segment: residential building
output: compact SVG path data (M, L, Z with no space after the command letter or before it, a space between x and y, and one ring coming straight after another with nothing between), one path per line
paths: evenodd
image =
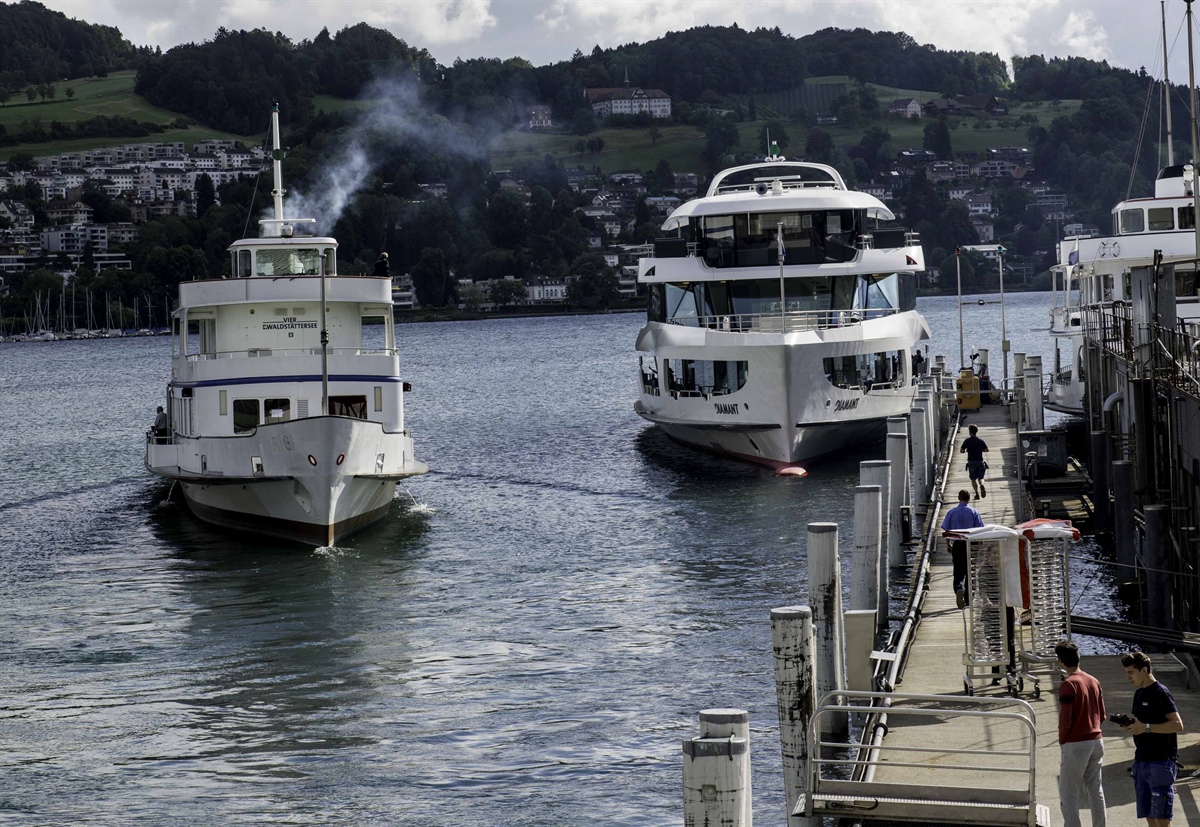
M627 115L646 113L655 118L669 118L671 114L671 97L659 89L647 89L626 86L615 88L588 88L584 90L584 96L596 115L602 117L618 114Z
M912 98L903 98L893 101L888 108L888 115L891 117L903 118L907 119L912 118L921 118L923 107L919 102Z
M527 124L529 129L548 129L553 127L551 107L542 105L536 105L528 108L527 113Z

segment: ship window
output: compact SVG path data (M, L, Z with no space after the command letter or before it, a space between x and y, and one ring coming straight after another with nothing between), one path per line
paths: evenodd
M267 422L280 422L290 420L290 399L284 398L279 399L266 399L264 402L264 408L266 415Z
M228 390L219 390L219 416L228 416Z
M367 420L367 402L365 394L356 396L330 396L329 401L329 415L340 416Z
M1178 228L1182 230L1185 229L1194 229L1195 225L1194 218L1194 208L1191 204L1187 206L1178 208Z
M1169 207L1163 208L1149 208L1147 212L1148 220L1148 226L1150 231L1166 231L1174 229L1173 216L1173 210Z
M252 256L250 250L239 250L236 254L235 276L239 278L246 278L252 276L252 265L251 267Z
M877 275L861 276L859 306L868 309L890 309L899 307L898 284L898 277L894 274L885 276Z
M337 275L335 250L331 248L324 250L323 260L324 262L324 275L333 276Z
M374 410L378 412L383 410L383 403L382 386L374 386Z
M260 422L260 403L258 399L233 399L234 433L245 433L252 432Z
M878 389L894 387L904 380L903 366L906 358L903 351L887 351L874 353L823 358L823 370L829 382L836 387L843 389L868 391L874 388Z
M1145 220L1144 211L1139 208L1137 209L1129 209L1120 211L1120 232L1123 234L1140 233L1145 231Z
M318 275L320 255L317 250L307 249L267 249L258 251L256 255L256 276L279 276Z
M677 397L706 397L728 395L744 387L748 373L748 361L725 361L673 359L666 361L666 389ZM643 366L643 385L652 384L652 378Z
M679 323L695 324L697 313L694 293L689 284L679 284L667 283L666 288L666 315L669 320Z

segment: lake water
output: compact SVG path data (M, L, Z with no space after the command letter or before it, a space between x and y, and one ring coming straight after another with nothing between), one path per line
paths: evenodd
M312 550L221 532L196 522L142 466L142 437L170 375L168 338L0 344L0 824L531 825L677 825L682 822L680 742L697 734L696 711L717 705L746 708L751 714L755 820L784 823L769 621L770 608L806 602L804 542L808 522L837 521L848 545L859 460L881 458L881 450L814 466L806 479L778 478L757 467L712 458L675 446L634 414L638 314L406 325L397 332L418 456L434 470L407 484L387 521L331 550ZM1049 366L1048 294L1009 294L1005 313L1014 351L1042 352ZM919 301L936 334L930 349L958 367L958 321L954 297ZM992 375L999 377L999 305L965 305L966 348L992 347Z

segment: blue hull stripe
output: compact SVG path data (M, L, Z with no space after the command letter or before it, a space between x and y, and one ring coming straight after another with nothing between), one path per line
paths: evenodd
M319 382L323 379L320 375L300 375L296 376L278 376L246 377L190 382L171 381L168 387L187 388L212 387L259 384ZM328 378L330 382L359 382L398 383L403 381L400 377L384 375L331 375Z

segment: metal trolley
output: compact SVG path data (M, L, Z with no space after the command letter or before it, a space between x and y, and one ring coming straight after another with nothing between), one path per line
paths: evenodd
M1017 525L1015 529L1025 537L1021 577L1024 598L1023 604L1028 607L1028 618L1023 617L1019 627L1017 650L1023 674L1053 680L1058 673L1055 645L1060 641L1071 639L1069 603L1069 578L1068 555L1069 543L1080 540L1080 532L1065 520L1036 519Z
M995 680L1004 680L1009 693L1015 696L1023 687L1023 678L1028 676L1016 672L1010 606L1020 605L1022 599L1019 575L1020 568L1019 559L1026 541L1022 534L1004 526L988 525L983 527L949 532L947 537L966 540L967 546L967 586L968 604L963 611L965 646L963 661L965 669L963 678L965 694L974 696L977 685L989 685Z

